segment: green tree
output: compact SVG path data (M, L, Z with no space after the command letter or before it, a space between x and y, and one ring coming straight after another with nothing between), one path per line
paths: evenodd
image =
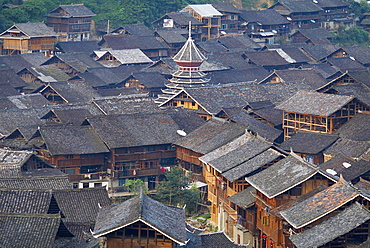
M128 190L130 192L134 194L135 195L141 191L139 190L143 190L143 193L146 194L147 194L147 190L144 182L140 179L135 179L137 180L128 180L124 185Z
M187 212L192 212L196 211L196 206L199 201L200 195L199 190L194 186L190 186L191 175L186 175L180 166L178 166L165 173L166 180L159 183L157 189L157 193L154 198L163 203L171 205L176 206L186 207Z
M362 28L357 26L351 28L347 30L343 30L341 31L334 37L333 42L338 44L347 46L354 45L359 45L367 43L369 40L369 33Z

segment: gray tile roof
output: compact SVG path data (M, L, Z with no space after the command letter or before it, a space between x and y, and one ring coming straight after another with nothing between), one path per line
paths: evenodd
M356 71L351 71L347 72L348 75L355 79L355 80L364 84L368 87L370 87L370 71L368 70L354 70Z
M64 99L69 103L86 103L91 101L91 100L100 96L97 91L92 88L89 84L83 81L80 81L76 82L63 82L51 83L45 88L40 92L42 92L48 88L49 87L53 89L55 91Z
M67 177L68 176L43 176L45 177L29 178L0 178L0 188L17 189L69 189L73 186L69 181Z
M24 109L20 110L16 109L17 110L8 110L0 111L0 133L4 135L7 135L14 131L17 128L23 126L35 126L42 125L43 121L39 118L43 111L45 115L45 110L42 111L34 109Z
M14 104L17 109L24 109L41 108L45 107L50 104L49 103L45 97L39 93L36 93L32 94L27 94L23 95L9 96L7 97L9 101L10 101Z
M6 82L7 83L1 83L0 86L0 96L1 98L11 96L20 95L20 91L19 93L10 83ZM7 99L0 99L0 100L4 100L7 101ZM0 105L1 107L1 103Z
M178 124L172 119L170 115L163 113L136 113L138 114L115 115L89 118L88 121L94 130L110 149L115 148L139 146L151 145L168 144L173 143L179 136L176 131L180 129Z
M104 60L105 56L109 54L113 56L121 65L136 64L151 64L153 61L147 56L139 49L137 48L133 48L135 49L131 49L111 50L107 50L104 56L100 57L97 61L108 67L110 67L109 62L111 61L108 61Z
M322 11L322 8L321 8L317 5L314 3L310 1L298 0L280 0L277 2L288 8L291 12L295 13L296 12L302 13L311 12L318 12Z
M364 206L357 202L348 207L344 210L315 226L300 233L290 236L289 239L293 242L295 246L299 248L314 247L318 247L324 245L329 242L351 231L357 227L364 223L370 219L370 212Z
M86 118L91 117L94 115L87 109L53 109L41 118L45 119L51 116L56 116L61 123L70 124L80 125Z
M338 134L342 138L351 140L356 141L370 141L370 113L358 113L343 125L334 133Z
M185 33L183 29L165 29L163 30L157 30L156 33L168 44L175 43L179 43L183 44L186 42L186 38L183 36L188 34L187 33L186 31Z
M206 121L197 114L196 111L190 109L186 109L181 107L177 107L173 108L168 108L164 110L167 114L171 116L171 117L179 126L179 128L188 134L205 124Z
M305 226L321 218L337 209L355 198L359 195L359 191L353 186L342 178L338 182L327 188L321 191L310 198L292 207L281 212L280 213L285 220L291 225L295 228L300 228Z
M321 133L316 133L310 132L300 131L295 134L290 138L282 143L279 147L287 151L293 150L295 152L309 154L317 154L324 151L328 147L332 144L339 138L338 135L333 135Z
M93 154L104 153L108 152L108 149L103 142L90 126L59 125L51 125L49 126L42 126L39 130L42 137L45 142L47 149L51 155L83 154Z
M165 88L165 84L169 83L167 82L169 81L165 78L158 72L134 72L133 75L134 78L140 81L143 85L149 89L156 88Z
M140 36L149 36L153 35L154 31L143 23L139 23L135 24L124 24L112 31L111 33L122 33L123 31L129 35Z
M200 247L207 248L205 247L220 248L229 248L246 247L245 245L235 244L223 231L219 232L213 233L208 233L200 234L201 238L202 246Z
M160 42L156 37L152 36L127 36L115 35L113 36L104 36L103 40L107 43L107 47L117 50L126 49L132 49L137 48L143 51L149 50L153 50L157 49L164 50L169 49L169 46L164 42Z
M351 95L355 96L358 100L367 105L370 106L370 88L362 83L356 83L358 84L340 85L332 87L333 90L339 94L344 95Z
M272 162L280 157L282 158L284 155L276 150L271 148L269 148L253 157L248 160L245 161L231 169L227 171L222 174L227 180L231 181L235 181L246 176L251 173L255 172L263 166L267 164Z
M154 200L147 196L142 194L141 196L137 196L126 201L118 205L114 205L100 209L93 232L93 237L99 237L107 234L118 228L123 228L133 223L143 221L150 224L152 227L177 243L184 244L186 239L185 213L183 209L165 205Z
M12 69L6 68L1 68L0 71L0 77L1 81L3 84L6 83L12 86L14 88L12 89L18 88L22 88L28 85L27 84L27 83L22 80ZM0 63L2 62L0 56Z
M137 94L135 95L119 96L113 97L109 97L94 99L93 102L103 113L107 115L122 114L128 114L144 112L163 112L154 101L146 95Z
M15 26L16 27L27 35L31 37L55 37L59 36L55 33L53 29L49 27L43 22L38 22L30 23L32 22L28 22L26 23L20 23L14 24Z
M239 14L240 12L232 3L228 2L218 2L210 4L215 8L222 13L223 12L230 13L234 13Z
M239 137L216 149L200 157L199 160L205 163L210 165L214 168L221 173L223 173L251 159L271 147L271 143L269 143L262 139L260 139L246 132L246 133Z
M236 122L237 123L247 126L247 129L271 142L273 142L278 138L279 138L282 133L282 131L272 127L254 118L248 114L244 111L242 111L237 114L233 115L231 118L231 120ZM281 120L281 116L280 114L280 118Z
M71 77L62 70L55 65L51 64L52 65L45 65L41 66L33 67L29 69L35 76L43 82L45 83L50 82L65 81L69 79Z
M346 46L341 48L350 56L354 57L357 61L366 66L369 65L370 61L370 50L368 47L364 46Z
M0 230L1 234L0 247L31 247L38 248L51 247L56 237L57 233L60 223L60 214L6 214L2 213L4 214L0 214Z
M290 155L274 164L262 171L249 177L244 178L246 181L269 198L272 198L298 185L308 179L315 174L318 173L318 167L309 163L305 161L300 157L294 154L290 154Z
M265 10L251 11L241 10L240 18L248 22L257 22L261 24L262 25L286 25L290 24L290 22L276 11L277 10L271 9L267 9Z
M362 176L366 172L370 171L370 162L366 160L362 159L358 160L357 161L353 159L342 154L338 154L329 160L319 165L320 168L325 171L328 169L334 170L338 175L341 174L345 180L350 181L355 180Z
M262 67L255 67L251 68L237 69L218 71L214 71L207 74L207 78L211 78L210 83L215 85L220 84L239 83L243 82L254 81L258 82L265 78L269 75L268 71ZM245 61L240 61L242 66ZM234 65L230 64L228 65L232 66ZM238 61L237 58L236 61Z
M99 211L100 207L105 207L111 205L111 201L108 195L108 193L105 187L95 188L71 189L53 190L53 195L64 217L65 217L63 221L67 223L94 223Z
M358 61L352 57L339 57L337 58L328 58L327 62L331 65L338 67L342 72L344 72L348 70L366 70L366 67L364 66Z
M95 16L95 14L85 6L83 5L85 4L71 4L69 5L61 5L57 8L52 11L48 14L45 16L56 17L70 18L73 17L90 17Z
M58 59L63 62L70 66L78 72L84 72L88 69L93 68L99 68L103 67L102 65L97 62L88 55L86 53L80 52L74 52L70 53L63 53L55 55L55 59L54 57L52 57L47 61L42 64L43 65L51 63L53 61L57 61Z
M338 140L324 151L324 153L328 154L332 154L336 155L337 154L342 153L347 156L354 158L359 158L365 154L368 150L370 147L370 143L367 141L355 141L348 139L343 138L339 138Z
M40 214L47 214L51 200L52 195L50 190L41 190L7 189L0 189L0 195L1 193L0 202L0 213L17 213Z
M254 194L256 193L256 189L250 186L247 187L247 188L243 190L232 196L228 197L229 202L230 201L239 207L246 209L254 204L255 200Z
M317 3L320 7L325 9L326 8L340 7L344 8L349 7L350 4L346 2L339 0L317 0L318 3Z
M174 145L180 146L199 153L205 154L223 145L245 133L246 127L242 125L234 123L228 122L224 120L216 118L212 118L203 125L195 130L184 137L176 141Z
M223 45L216 40L207 40L209 41L199 42L197 44L200 48L202 50L207 53L213 53L222 52L226 52L228 49Z
M307 84L313 89L317 89L327 84L326 80L322 75L318 74L315 70L311 69L292 69L290 70L277 70L272 73L277 75L285 82L303 81Z
M302 49L308 53L311 56L318 61L323 60L332 54L340 49L340 46L335 44L331 44L333 45L324 45L306 46L302 47Z
M301 90L291 97L283 102L276 106L276 108L289 112L314 115L327 117L331 115L337 111L352 100L355 98L352 96L346 96L329 94L321 93L310 91L305 91Z
M59 42L56 44L56 48L60 51L64 53L69 53L78 51L81 52L88 54L86 55L91 55L95 50L99 50L99 44L98 46L99 40L86 40L84 41L75 41Z
M328 186L321 184L321 185L317 187L305 194L300 196L297 198L293 199L290 201L272 209L269 212L270 215L276 216L281 219L283 219L282 215L281 217L281 212L291 208L313 196L319 192L327 188Z

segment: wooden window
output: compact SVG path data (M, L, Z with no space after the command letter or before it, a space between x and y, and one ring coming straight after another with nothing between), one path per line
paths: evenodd
M262 219L262 224L268 226L269 226L270 223L269 218L268 216L264 216Z

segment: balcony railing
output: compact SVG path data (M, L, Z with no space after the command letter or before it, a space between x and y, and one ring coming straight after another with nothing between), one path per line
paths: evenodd
M152 168L150 169L140 169L132 170L118 171L114 171L114 176L115 178L130 177L137 177L144 176L159 175L164 174L164 171L161 170L161 168Z

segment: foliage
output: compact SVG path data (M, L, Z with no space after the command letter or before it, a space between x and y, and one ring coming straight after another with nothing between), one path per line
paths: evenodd
M103 24L110 20L111 26L113 29L123 24L140 23L144 23L149 26L154 21L162 16L166 13L178 11L189 4L200 4L216 2L217 0L154 0L150 1L146 0L80 0L75 1L71 0L29 0L25 1L17 0L0 0L0 7L4 4L9 4L20 5L20 8L0 8L0 31L3 31L14 23L18 23L30 21L31 22L41 21L45 20L44 14L45 15L62 4L82 3L97 15L94 17L94 21L98 24Z
M343 1L346 2L350 4L350 13L354 13L356 17L361 17L363 13L364 13L370 10L370 7L366 0L362 0L358 2L359 1L351 0L347 0Z
M347 30L339 29L338 35L334 36L333 42L341 45L348 46L355 45L359 45L367 43L369 41L369 37L368 32L363 29L363 28L357 26L351 28Z
M189 187L191 175L185 175L181 167L180 166L171 169L165 173L166 180L159 183L157 190L157 194L155 195L155 199L163 203L175 206L180 206L182 207L186 205L187 212L195 212L197 204L199 201L200 195L199 191L195 186Z
M147 194L147 190L144 182L140 179L135 179L137 180L128 180L124 185L128 190L129 192L134 193L135 196L142 188L144 194Z

